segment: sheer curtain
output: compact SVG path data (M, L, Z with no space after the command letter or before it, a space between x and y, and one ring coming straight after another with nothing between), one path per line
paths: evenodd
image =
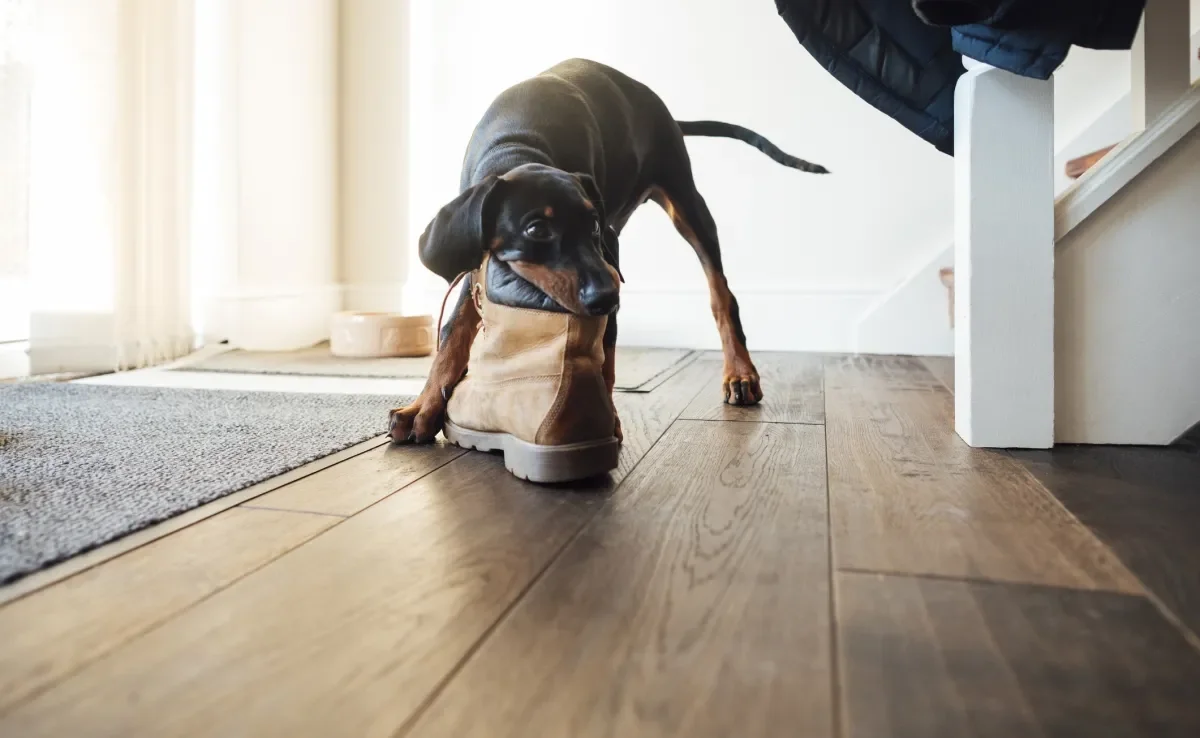
M0 344L28 339L28 189L30 68L28 60L31 0L0 0Z
M27 115L27 253L0 270L21 269L29 286L29 358L34 372L129 369L172 360L198 345L196 334L247 349L289 350L327 340L330 318L338 309L397 310L402 305L416 232L405 216L409 182L405 133L408 67L407 0L0 0L0 8L26 7L31 34Z
M130 369L165 361L186 354L192 347L189 290L189 190L191 163L192 44L194 20L192 0L36 0L32 4L32 84L29 99L28 215L29 355L32 372Z

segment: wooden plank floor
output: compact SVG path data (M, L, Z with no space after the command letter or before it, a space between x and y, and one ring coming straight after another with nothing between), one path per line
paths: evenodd
M532 486L507 475L499 458L445 447L371 449L0 606L0 736L612 736L1200 736L1200 543L1200 456L1195 447L1147 450L1066 449L1028 455L968 449L952 432L952 364L908 358L775 356L760 360L767 400L760 409L729 409L719 403L719 363L701 357L646 394L618 394L626 437L619 469L611 478L576 489Z

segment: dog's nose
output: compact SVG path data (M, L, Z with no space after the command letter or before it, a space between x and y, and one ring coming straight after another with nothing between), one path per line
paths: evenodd
M580 295L581 303L589 315L596 316L611 314L619 305L619 290L615 285L607 286L593 284L585 286Z

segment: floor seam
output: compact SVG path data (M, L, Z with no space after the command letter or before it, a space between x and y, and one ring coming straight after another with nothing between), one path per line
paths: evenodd
M247 509L302 514L312 515L342 519L346 519L351 516L341 514L307 510L276 507L244 503L235 507Z
M391 738L402 738L410 733L449 685L515 610L533 588L542 580L569 547L578 540L609 504L620 488L628 481L680 418L677 414L665 427L612 490L612 494L587 517L550 558L493 622L476 640L462 657L444 676L398 728L391 733ZM703 390L702 383L697 382L698 386L694 394L680 404L682 413Z
M974 584L1060 590L1078 592L1116 595L1133 598L1146 597L1146 591L1132 592L1104 587L1087 587L1016 580L999 579L991 577L963 576L930 572L910 572L862 567L836 567L836 573L883 576L893 578L908 578Z
M676 421L712 422L716 423L731 422L736 423L759 424L784 425L796 425L824 427L825 421L790 421L768 420L725 418L706 418L684 417L680 416Z
M836 566L834 558L834 539L832 487L830 479L828 426L826 422L823 427L825 466L825 478L827 509L826 523L828 579L828 597L830 640L831 723L832 735L839 738L844 734L842 722L842 704L844 700L840 663L840 644L838 630L836 598ZM826 389L824 361L822 363L821 380L822 406L824 418L828 419L829 413Z
M20 700L0 711L0 719L15 711L76 676L87 668L108 657L177 618L232 586L303 546L340 524L335 523L327 528L321 530L293 547L247 571L180 610L173 612L133 633L120 643L80 663L64 674L26 695Z
M1140 587L1142 595L1153 605L1160 615L1178 630L1183 638L1196 652L1200 654L1200 637L1160 598L1107 542L1073 512L1030 470L1028 466L1008 448L1002 452L1021 469L1055 504L1082 528L1120 564Z
M141 534L159 527L168 527L179 518L212 508L210 512L168 532L150 537L126 549L120 549L108 556L87 564L77 570L53 579L7 599L7 588L18 586L24 578L0 587L0 608L4 607L114 561L163 539L199 524L229 510L239 507L259 498L375 450L385 444L381 435L332 453L301 466L284 472L244 489L231 492L194 508L179 513L148 527L104 544L90 552L77 554L47 568L30 573L27 577L34 577L51 571L58 567L66 567L73 561L108 546L118 548L124 538ZM279 477L295 473L310 465L322 463L330 457L369 443L375 443L337 461L299 475L282 484L265 488L239 502L222 505L231 498L246 494L248 490L271 482Z

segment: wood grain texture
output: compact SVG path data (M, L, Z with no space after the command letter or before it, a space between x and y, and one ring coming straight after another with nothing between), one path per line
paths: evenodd
M801 425L693 422L678 421L607 505L493 633L407 735L472 737L531 736L829 736L831 725L828 570L822 429Z
M1071 159L1065 164L1064 169L1065 175L1073 179L1077 179L1098 162L1114 148L1118 144L1114 144L1102 148L1085 155Z
M245 503L249 506L304 511L347 516L357 513L463 454L463 449L441 443L427 446L397 446L389 443L326 470L323 474L306 477Z
M499 456L466 454L345 521L332 530L101 659L0 719L0 735L41 736L81 735L96 736L389 736L407 721L599 507L615 485L690 401L701 383L713 380L712 366L689 367L653 393L623 400L626 441L620 467L611 480L586 489L540 487L519 481L506 472ZM332 485L345 478L325 470Z
M1188 447L1154 448L1129 447L1067 446L1048 452L1012 452L1034 476L1111 549L1153 594L1195 634L1200 634L1200 568L1194 564L1200 561L1200 454Z
M952 427L953 398L916 358L859 357L829 362L826 371L828 462L834 561L838 568L990 579L1129 592L1140 592L1139 584L1114 555L1052 498L1022 466L1005 453L966 447Z
M895 576L840 573L835 579L844 735L848 738L967 738L973 736L1121 737L1130 736L1179 737L1200 735L1200 654L1189 648L1177 631L1142 597L1111 593Z
M499 457L471 454L460 458L301 547L96 662L0 719L0 735L41 736L233 736L385 736L401 724L588 518L600 496L534 488L506 473Z
M250 506L316 512L348 516L356 513L463 454L461 449L440 441L431 446L409 446L385 445L355 459L353 464L342 463L322 476L305 478L245 503ZM624 423L625 439L615 480L627 473L679 413L681 405L697 393L705 382L717 381L718 371L709 365L684 368L671 383L652 393L617 393L614 398Z
M46 589L0 607L0 714L96 659L340 522L338 518L299 513L235 509L223 512Z
M114 559L136 549L184 529L273 490L385 444L386 438L381 435L304 465L295 469L174 516L162 522L126 535L92 550L72 557L58 564L31 574L11 584L0 587L0 605L20 598Z
M824 406L822 390L822 357L807 354L763 352L754 354L753 359L761 377L764 399L759 405L747 407L731 406L724 402L719 381L699 394L681 416L685 419L820 424L824 422ZM706 356L703 361L712 361Z
M614 481L619 481L627 476L696 396L720 381L720 366L709 362L694 361L686 366L656 390L648 394L617 394L614 399L622 424L624 437L617 469L613 477Z

